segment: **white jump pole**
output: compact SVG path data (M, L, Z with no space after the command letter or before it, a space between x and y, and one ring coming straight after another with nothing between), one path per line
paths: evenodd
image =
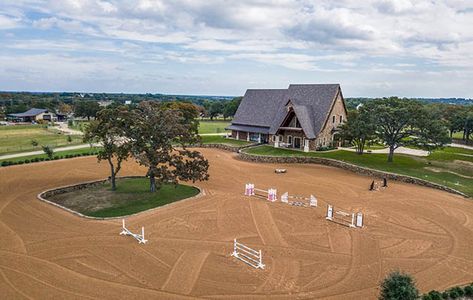
M363 227L363 214L359 212L360 213L357 213L356 223L356 227Z
M327 213L326 219L329 220L333 220L333 208L330 204L329 206L328 204Z

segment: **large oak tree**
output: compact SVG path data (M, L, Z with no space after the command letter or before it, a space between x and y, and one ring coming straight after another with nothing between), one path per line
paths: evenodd
M429 151L444 144L448 135L444 125L436 119L432 119L433 114L430 114L427 107L416 101L394 97L379 99L367 102L363 107L363 113L368 114L373 118L376 129L376 136L389 147L388 161L392 163L395 150L401 146L412 145L423 147L429 146Z
M200 152L187 149L188 145L196 144L198 140L196 121L198 113L194 106L193 110L188 106L184 107L180 104L172 105L149 101L139 103L137 108L133 110L133 124L128 132L128 136L132 144L132 153L139 163L147 168L147 175L150 180L150 191L155 192L164 183L178 184L178 180L208 180L208 162Z
M110 177L112 188L112 190L116 190L116 177L121 168L122 162L128 158L130 154L131 148L130 140L126 137L132 121L130 111L125 107L117 107L115 108L109 108L101 110L97 115L96 120L90 122L90 124L86 129L84 136L84 141L91 143L98 143L102 146L99 151L97 157L99 161L106 160L110 167Z

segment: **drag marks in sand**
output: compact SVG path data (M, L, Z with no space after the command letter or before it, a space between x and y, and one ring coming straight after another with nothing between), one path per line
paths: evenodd
M190 297L246 299L264 298L270 295L280 298L323 299L376 298L378 282L390 271L399 268L413 274L422 290L443 289L449 286L473 281L473 201L439 191L391 181L388 189L375 192L367 191L371 179L326 166L257 164L235 160L235 154L206 148L203 152L210 162L210 181L196 184L206 192L203 197L181 202L128 218L126 224L135 229L145 225L148 241L147 245L138 245L135 240L118 235L121 220L86 220L37 200L36 195L44 189L108 177L108 168L91 157L11 167L0 169L0 286L0 293L8 298L40 299L45 298L92 299L147 298L183 299ZM264 188L276 187L279 194L314 195L319 199L319 208L302 208L279 203L270 203L260 198L243 196L243 187L248 181ZM366 228L353 230L325 220L326 202L342 209L364 211ZM264 270L255 270L230 256L234 238L251 247L263 251ZM134 163L126 162L121 175L142 175L145 171ZM288 174L273 174L276 167L288 168Z

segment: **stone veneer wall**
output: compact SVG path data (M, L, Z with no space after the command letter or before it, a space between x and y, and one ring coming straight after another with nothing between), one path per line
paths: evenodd
M340 116L343 116L342 123L346 121L347 119L343 103L342 96L339 94L331 111L329 114L329 117L325 126L318 135L316 140L310 143L310 150L314 150L321 146L328 146L332 144L333 136L332 129L337 127L341 125L340 120ZM333 116L335 116L335 123L333 123ZM325 137L325 144L322 143Z
M197 145L194 147L201 148L214 148L238 153L242 149L248 148L251 147L258 145L257 143L253 144L246 145L242 146L233 146L225 144L219 144L215 143L217 144L205 144Z
M451 193L460 195L468 198L469 196L461 192L451 188L414 177L381 171L358 166L348 163L332 159L316 157L293 157L271 156L254 155L240 152L238 158L245 161L261 163L285 163L316 164L320 164L339 168L357 173L362 175L381 178L385 178L398 181L424 186L441 190Z

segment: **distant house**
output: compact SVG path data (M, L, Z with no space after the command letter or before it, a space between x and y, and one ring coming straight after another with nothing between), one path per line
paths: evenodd
M277 147L283 147L299 149L306 151L316 150L322 147L337 146L341 143L337 137L338 127L347 119L347 111L341 89L339 84L292 84L286 89L251 89L247 90L235 115L231 124L227 129L232 131L232 138L237 139L271 144Z
M7 119L18 122L28 122L49 121L57 121L57 114L46 109L34 108L32 108L27 111L22 113L7 114Z

